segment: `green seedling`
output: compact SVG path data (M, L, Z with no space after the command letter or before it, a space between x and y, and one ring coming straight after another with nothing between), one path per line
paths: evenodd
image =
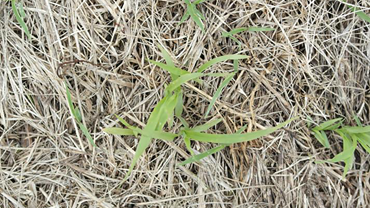
M93 139L85 125L84 125L82 121L82 117L80 112L79 109L74 107L72 100L71 94L68 87L66 83L65 82L67 98L68 104L70 111L74 118L77 124L82 132L93 146L96 147L96 144L95 144Z
M31 35L26 24L25 25L24 19L26 16L23 7L21 3L17 3L16 0L11 0L11 4L13 12L18 22L25 33L29 39L31 39Z
M202 21L203 20L205 20L205 18L202 13L198 10L196 9L196 5L206 1L207 0L197 0L193 2L192 2L189 0L184 0L185 4L186 2L187 9L184 15L181 19L179 23L180 24L181 24L190 17L201 29L204 33L204 25Z
M333 131L339 135L343 140L343 151L335 156L334 158L324 161L317 161L317 163L329 162L333 163L343 161L345 165L342 177L344 180L348 172L352 168L354 161L354 153L359 143L369 154L370 152L370 126L363 126L360 121L356 116L355 118L357 126L353 127L349 126L342 126L343 119L339 118L327 121L319 125L312 129L314 135L317 140L326 148L331 148L327 137L324 131Z
M117 116L119 120L126 128L118 128L116 127L103 129L107 133L122 135L132 135L136 136L140 135L140 139L134 156L125 177L123 181L127 180L141 155L150 144L153 138L162 140L171 141L177 137L183 137L187 148L194 157L190 144L191 140L203 142L208 142L222 144L217 149L207 153L208 155L224 148L222 145L228 145L240 142L250 141L269 134L277 130L287 124L290 120L275 127L259 131L243 134L238 133L234 134L213 134L201 133L221 121L219 120L213 120L203 125L191 128L182 116L183 106L182 99L183 93L181 85L189 81L194 81L203 76L226 76L229 74L211 73L204 73L205 70L214 64L228 60L235 60L247 58L247 56L241 55L229 55L216 58L211 60L200 66L195 73L191 73L185 70L175 67L174 63L165 48L159 47L167 64L164 64L153 61L149 61L170 73L172 80L170 84L165 89L165 95L158 103L150 115L146 126L142 129L132 126L122 118ZM174 129L179 133L173 133L162 131L167 122L170 128L175 116L180 120L183 126L179 129ZM190 160L197 161L205 156L202 155Z

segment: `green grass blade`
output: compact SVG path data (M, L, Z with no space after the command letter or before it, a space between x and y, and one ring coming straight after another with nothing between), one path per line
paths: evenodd
M326 148L330 148L330 145L327 137L324 131L312 130L316 139Z
M135 127L131 125L121 117L117 115L115 115L118 120L125 126L132 130L136 130L136 127Z
M82 116L80 111L78 111L80 110L76 108L75 110L74 108L75 113L74 111L75 115L74 113L75 117L75 118L78 122L82 122Z
M165 70L172 74L170 75L175 75L179 76L181 75L188 74L190 73L186 71L179 68L162 63L151 60L148 61L153 64L154 64L159 67L163 69L164 70Z
M358 136L358 141L365 150L370 154L370 135L368 134L360 133L362 134L356 134L357 138Z
M328 130L327 128L334 124L343 120L342 118L336 118L338 119L333 119L325 122L313 128L313 130L319 130L317 131L324 130Z
M198 12L200 13L196 8L194 4L193 4L188 0L184 0L187 6L187 11L190 15L190 16L196 24L200 27L203 32L204 32L204 26L202 22L200 16L199 18Z
M175 116L179 118L180 117L182 116L183 110L183 95L181 89L178 96L178 98L177 103L175 109Z
M209 105L208 106L204 117L207 117L210 111L214 105L216 101L220 96L222 91L229 83L232 79L234 77L235 73L232 73L228 75L218 88L215 93Z
M22 19L26 17L25 11L24 11L22 3L20 3L22 2L18 3L17 8L18 8L19 14Z
M201 20L201 19L196 12L197 10L194 8L190 7L189 10L190 16L193 20L198 26L199 27L200 27L203 32L205 31L204 26Z
M206 157L220 151L226 147L228 145L220 145L207 151L197 155L195 155L178 164L178 166L182 166L193 162L197 162Z
M140 132L149 132L152 136L152 132L158 130L162 130L163 126L168 119L169 118L163 117L161 116L164 111L164 109L168 107L169 98L170 97L166 96L160 100L152 112L148 120L148 122L144 129ZM151 142L153 137L151 136L142 135L141 137L135 153L134 157L131 162L128 172L127 172L125 177L123 180L123 182L127 180L136 164L141 155L145 152L146 148L150 145ZM171 96L175 96L177 95L173 95Z
M82 132L91 144L95 147L97 147L95 143L94 142L94 141L87 128L80 122L78 122L78 124Z
M276 126L277 127L270 128L263 130L252 132L244 134L213 134L201 133L190 130L186 130L184 131L187 135L189 137L193 140L200 141L200 142L221 143L229 143L227 144L236 143L250 141L272 133L277 130L281 128L290 122L295 119L291 119L287 121Z
M361 19L368 22L369 24L370 22L370 16L367 15L367 14L355 7L351 6L348 5L349 8Z
M28 29L28 28L20 14L19 14L15 0L12 0L11 3L12 9L15 16L18 22L25 33L29 39L31 39L31 35ZM21 10L22 11L23 11L22 17L23 15L25 16L23 9L23 6Z
M350 157L342 161L345 163L344 171L343 169L342 179L345 179L345 177L350 169L352 168L355 158L354 159L354 155L353 153Z
M218 57L211 60L207 62L198 68L197 72L200 73L207 69L209 67L220 62L222 62L227 60L244 59L249 57L245 55L226 55L224 56Z
M132 160L127 173L126 174L122 182L125 182L131 174L132 171L138 161L138 160L142 154L143 154L146 149L150 144L152 139L151 138L151 137L146 136L142 136L136 149L135 154Z
M365 13L357 8L350 5L347 5L357 16L363 20L369 22L370 24L370 16L369 16ZM337 0L345 3L348 3L344 0Z
M353 141L343 134L342 133L343 143L343 152L342 152L338 154L333 158L327 161L330 162L338 162L343 161L352 156L353 156L355 150L357 146L357 140L355 137Z
M191 154L192 155L194 155L194 152L191 147L191 142L190 138L186 136L186 134L183 135L184 139L184 142L186 147Z
M195 9L195 13L201 18L199 19L205 20L205 18L203 14L198 10L194 7Z
M76 112L73 104L70 91L67 85L67 83L65 83L66 89L67 98L69 109L70 107L71 112L75 119L76 118L77 118Z
M165 124L168 120L172 118L173 120L173 116L174 110L177 104L178 100L179 92L176 92L174 95L170 96L166 102L163 106L162 108L158 125L158 129L162 129Z
M200 132L205 131L221 122L223 120L221 119L216 119L212 120L208 122L205 124L192 128L191 130L195 132Z
M168 64L170 66L174 67L175 65L169 53L160 45L158 45L158 47L160 50L164 59L165 59L167 65Z
M179 87L186 82L200 77L204 75L203 73L192 73L190 74L186 74L181 76L175 80L170 84L168 86L166 90L169 92L173 92L175 90Z
M178 164L179 166L188 164L193 162L197 162L206 157L210 155L218 152L222 150L230 144L222 144L203 153L196 155L194 155L186 160ZM240 129L235 133L237 134L241 134L247 127L247 125L246 125Z
M357 125L360 127L364 126L363 125L357 115L354 115L354 120L355 120Z
M103 131L109 134L119 135L126 136L131 135L135 135L133 130L132 129L128 129L113 127L109 127L111 128L104 128Z
M188 10L187 10L183 16L178 24L179 26L181 24L190 17L190 14Z
M168 141L172 141L179 135L177 134L171 133L160 131L154 131L147 129L142 129L144 130L138 129L138 131L141 135L151 137L156 139L160 139Z
M197 0L192 3L196 5L204 2L207 0Z
M370 126L366 126L364 127L360 126L356 126L354 127L343 127L342 130L346 131L348 133L369 133L370 131Z

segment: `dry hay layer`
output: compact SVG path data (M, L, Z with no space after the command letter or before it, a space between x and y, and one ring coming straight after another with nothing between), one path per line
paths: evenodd
M353 115L358 115L366 125L370 125L369 86L370 70L370 25L353 14L348 7L336 0L282 0L278 1L210 0L196 7L206 16L204 33L191 19L177 25L185 10L185 3L175 0L134 1L112 0L80 0L36 1L24 0L23 4L26 15L25 21L33 37L28 40L16 19L8 1L0 1L0 156L0 207L242 207L366 207L370 204L369 157L361 147L357 148L354 168L349 172L345 181L341 180L343 164L315 164L313 160L331 158L342 150L340 138L330 135L331 150L324 149L310 133L305 120L309 116L317 123L336 117L345 117L347 124L353 124ZM249 132L274 125L294 116L300 116L301 120L295 121L285 128L267 137L251 142L234 145L205 159L201 164L195 163L180 168L175 165L189 156L182 141L178 139L173 142L154 141L140 160L129 180L121 186L118 185L126 173L138 141L135 137L112 136L102 132L103 128L119 124L114 114L121 115L137 126L144 126L155 104L163 97L165 84L170 82L169 74L148 63L147 59L163 61L157 43L166 48L178 67L192 71L206 61L222 55L237 53L249 55L249 59L240 62L240 70L225 90L210 116L223 118L223 123L210 131L216 133L231 133L248 123ZM221 82L221 78L205 78L203 86L192 82L184 86L184 116L192 126L208 121L203 116L210 99ZM69 84L74 104L80 108L84 122L99 148L93 148L74 123L66 101L65 82ZM221 36L223 31L249 26L274 27L275 31L260 33L242 33L236 37L242 42L242 51L238 51L237 43ZM228 72L233 70L231 61L211 67L207 72ZM200 153L214 146L194 141L193 148ZM348 1L363 9L370 8L369 1Z

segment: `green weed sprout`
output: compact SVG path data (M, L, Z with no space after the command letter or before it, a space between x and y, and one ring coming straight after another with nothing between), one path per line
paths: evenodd
M198 10L196 9L196 5L206 1L207 0L197 0L193 2L192 2L189 0L184 0L187 6L187 9L184 15L181 19L179 23L180 24L181 24L190 17L201 29L204 33L204 25L202 21L203 20L205 20L205 18L202 13Z
M354 161L354 153L357 147L358 143L364 148L366 152L370 153L370 126L363 126L360 122L358 118L355 119L358 125L354 127L348 126L342 126L343 119L337 118L325 122L313 128L312 131L315 138L326 148L331 148L327 137L325 131L333 131L339 135L343 140L343 151L335 156L334 158L324 161L315 161L318 163L329 162L333 163L343 161L345 165L342 177L343 181L346 176L348 171L352 168Z
M244 55L228 55L219 57L211 60L200 66L196 72L192 73L176 67L170 56L165 49L159 46L165 60L166 64L154 61L149 62L170 73L172 80L170 84L165 89L165 95L157 104L151 114L145 127L142 129L132 126L121 117L116 116L119 120L126 128L105 128L103 132L119 135L128 135L141 136L140 140L128 171L123 181L127 180L141 155L150 144L153 138L162 140L171 141L178 137L182 137L188 150L193 156L178 165L183 165L192 162L198 161L204 157L221 150L225 147L231 144L253 140L271 133L286 125L290 120L280 124L275 127L244 134L240 131L234 134L214 134L202 133L211 127L219 123L222 120L213 120L203 125L191 128L182 116L183 108L183 92L181 86L185 83L192 80L196 80L201 77L206 76L228 76L228 73L203 73L206 69L214 64L228 60L244 59L248 57ZM221 144L219 146L199 155L195 155L191 149L190 144L191 140L202 142L207 142ZM183 127L175 130L179 133L174 133L166 132L162 130L166 122L170 128L175 116L181 121Z
M66 89L67 98L68 104L70 111L79 127L82 132L93 146L96 147L96 145L93 140L93 139L85 125L84 125L82 121L82 117L80 112L78 108L75 108L72 101L71 94L67 85L67 83L65 83Z
M13 12L18 22L25 33L29 39L31 39L31 35L26 24L25 23L23 19L24 19L26 15L25 14L23 7L21 3L16 3L16 0L11 0L11 4Z

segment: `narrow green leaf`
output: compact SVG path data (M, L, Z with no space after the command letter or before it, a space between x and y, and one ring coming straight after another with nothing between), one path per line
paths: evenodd
M67 83L65 83L66 89L67 98L69 109L70 107L71 112L75 119L77 117L75 113L76 113L74 106L72 101L71 94L67 85Z
M356 135L358 138L358 140L362 147L370 154L370 135L368 134L360 133L362 134L356 134Z
M204 26L199 15L200 12L198 11L197 10L194 4L193 4L188 0L184 0L187 6L187 11L190 15L190 16L196 24L200 27L203 32L204 32Z
M200 77L204 75L203 73L192 73L190 74L186 74L181 76L175 80L170 84L168 86L166 90L169 92L171 92L175 90L179 87L186 82Z
M132 171L141 155L143 154L145 150L150 144L152 139L151 138L151 137L146 136L142 136L136 149L135 154L132 160L128 170L122 182L122 183L126 181L131 174Z
M316 139L326 148L330 148L330 145L328 140L326 136L327 135L323 136L326 133L322 132L324 131L312 130Z
M197 11L195 8L191 7L189 7L189 10L190 16L193 20L198 26L199 27L200 27L203 32L205 31L204 26L202 22L200 17L198 16Z
M295 119L291 119L287 121L276 126L277 127L270 128L263 130L252 132L244 134L211 134L201 133L190 130L186 130L184 131L187 135L189 137L193 140L200 141L200 142L221 143L229 143L227 144L236 143L250 141L272 133L277 130L281 128L290 122Z
M249 57L245 55L226 55L224 56L218 57L211 60L207 62L198 68L197 72L200 73L207 69L209 67L217 63L222 62L227 60L244 59Z
M121 117L117 115L115 115L118 120L125 126L132 130L136 130L136 127L135 127L131 125Z
M190 17L190 14L188 10L187 10L183 16L178 24L179 26L181 24Z
M205 152L197 155L194 155L186 160L178 164L179 166L188 164L193 162L197 162L206 157L210 155L218 152L222 150L226 147L230 145L231 144L222 144ZM246 125L240 129L235 133L238 134L239 134L243 132L247 127L247 125Z
M141 135L151 137L156 139L160 139L168 141L172 141L179 135L177 134L171 133L160 131L155 131L147 129L142 129L144 130L139 129L137 130Z
M369 133L370 131L370 126L366 126L364 127L360 126L356 126L354 127L343 127L342 130L346 131L348 133Z
M179 75L177 76L181 75L188 74L190 73L186 71L179 68L162 63L150 60L148 61L153 64L154 64L159 67L169 72L173 75Z
M344 171L343 169L342 179L345 179L345 177L350 169L352 168L355 158L354 159L354 154L351 155L351 156L344 160L343 161L345 164Z
M220 151L226 147L228 145L220 145L207 151L197 155L195 155L178 164L180 166L182 166L193 162L197 162L206 157Z
M349 6L350 9L354 12L355 12L355 14L363 20L368 22L369 24L370 22L370 16L367 15L367 14L355 7Z
M192 3L196 5L204 2L207 0L197 0Z
M192 128L191 130L195 132L200 132L205 131L221 122L223 120L221 119L216 119L212 120L208 122L205 124Z
M194 7L195 9L195 13L201 18L199 19L205 20L205 18L203 14L198 10Z
M343 161L348 158L352 156L353 155L355 150L357 146L357 141L356 139L352 141L347 137L345 136L343 136L343 152L342 152L338 154L333 158L327 161L330 162L338 162Z
M329 120L313 128L313 130L319 130L317 131L323 130L327 130L327 128L334 124L343 120L342 118L339 118L335 119Z
M161 51L163 57L168 65L174 67L175 65L170 55L162 46L158 44L158 47Z
M75 110L74 108L75 113L74 111L75 118L78 122L82 122L82 117L81 113L77 107Z
M17 20L21 27L24 31L28 38L31 39L31 35L28 29L28 28L20 14L19 14L15 0L12 0L11 3L13 12ZM22 10L24 13L23 9L22 7Z
M175 109L175 116L179 118L180 117L182 116L183 108L183 95L181 89L179 93L177 100L178 98L177 103Z
M88 129L80 122L78 122L78 124L82 132L91 144L95 147L97 147L96 144L95 144L93 139L88 131Z
M191 142L190 138L187 137L185 133L183 136L185 145L188 150L191 154L192 155L194 155L194 152L191 147Z
M161 130L162 126L158 125L161 123L165 123L168 118L161 117L161 113L163 112L163 108L166 107L169 97L167 96L166 96L160 100L152 112L148 120L148 122L144 129L143 128L142 132L149 132L159 130ZM145 152L146 148L150 145L151 142L153 137L151 136L142 135L140 139L134 156L132 160L128 171L123 181L124 182L127 180L141 155Z
M356 122L356 123L359 127L363 126L360 120L357 115L354 115L354 119Z
M21 2L19 2L17 6L17 8L19 12L20 16L22 19L26 17L25 10L24 12L23 6Z
M215 93L209 105L208 106L204 117L207 117L210 111L221 94L222 90L227 86L232 79L234 77L235 73L232 73L228 75L218 88Z

